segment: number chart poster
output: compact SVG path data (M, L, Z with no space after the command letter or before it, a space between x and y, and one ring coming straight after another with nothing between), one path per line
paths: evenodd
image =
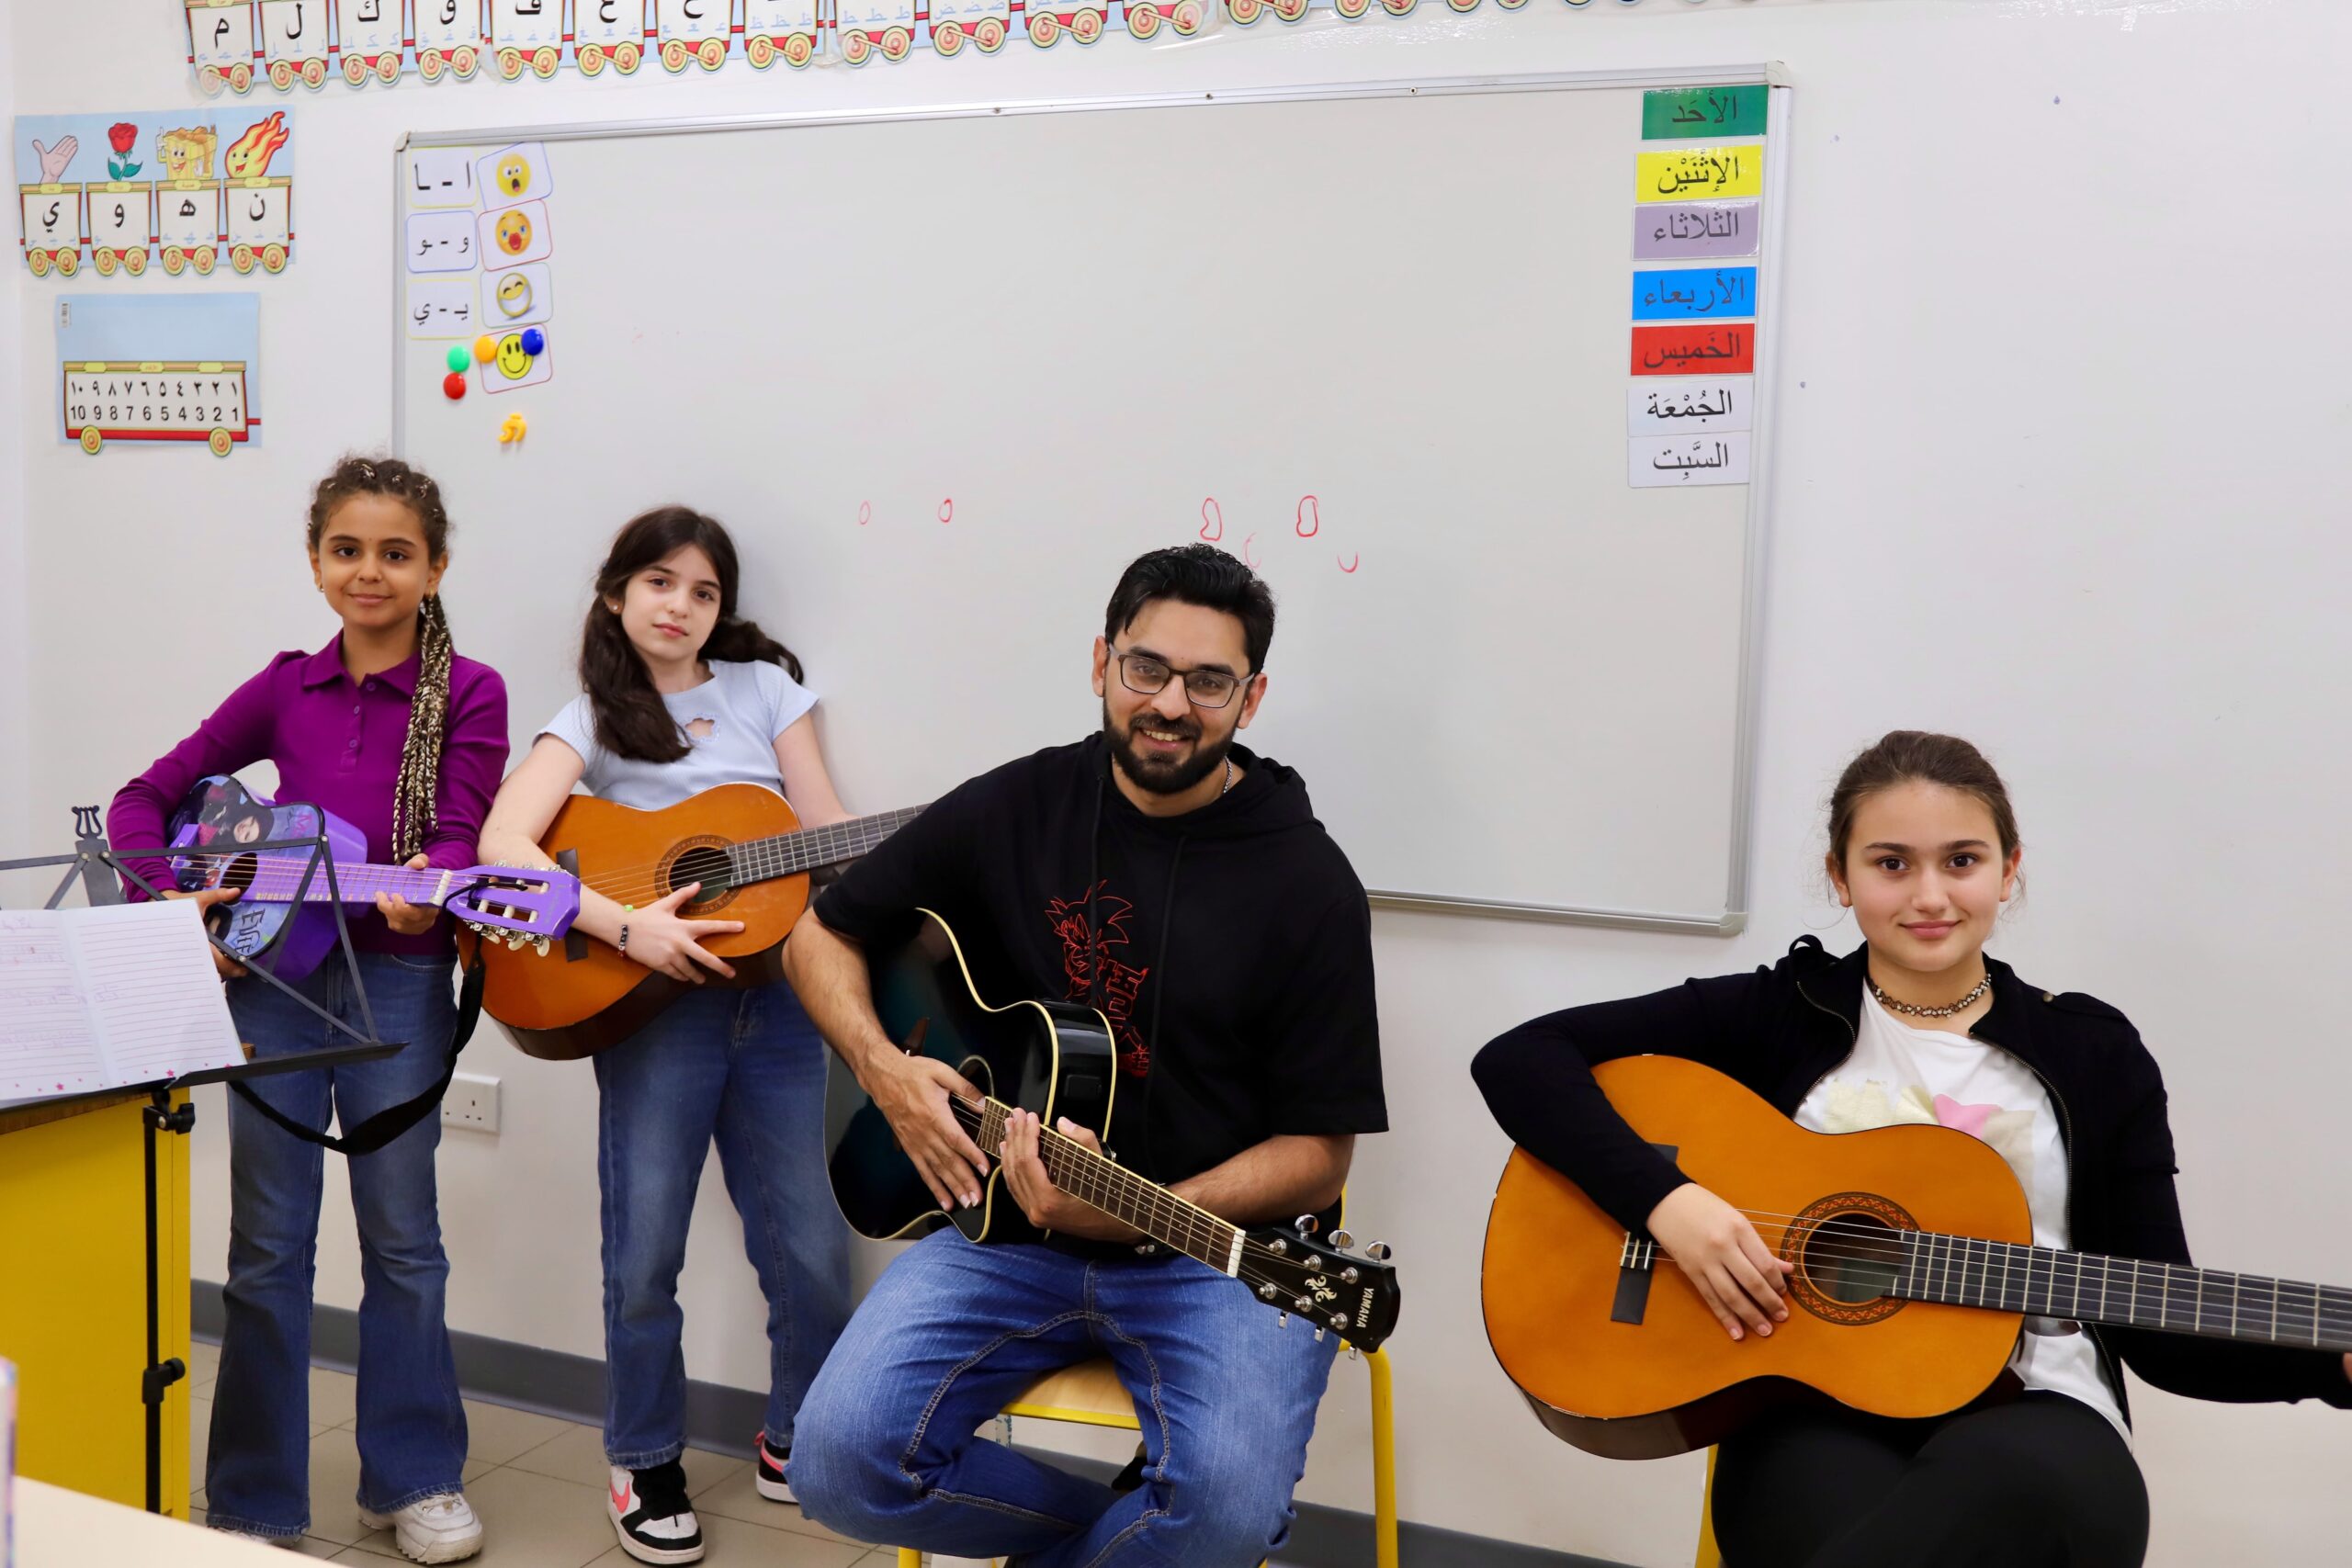
M290 260L294 240L292 129L288 110L226 107L217 110L163 109L144 112L17 117L13 126L22 251L33 276L73 277L87 264L99 276L141 276L153 264L175 276L187 271L209 276L223 260L239 275L281 271Z
M55 380L60 439L92 454L125 443L201 443L219 457L261 439L258 391L259 295L254 293L146 295L66 295L57 300Z

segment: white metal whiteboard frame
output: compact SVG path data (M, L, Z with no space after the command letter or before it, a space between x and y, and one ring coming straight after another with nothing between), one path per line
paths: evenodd
M404 154L422 146L504 146L521 141L560 141L1145 108L1206 107L1214 105L1604 89L1696 87L1764 83L1770 87L1765 146L1766 201L1758 259L1766 273L1755 331L1756 422L1744 528L1742 618L1732 771L1731 839L1724 912L1713 915L1538 904L1386 889L1366 890L1374 908L1709 935L1733 936L1745 928L1752 830L1766 546L1770 514L1771 434L1787 175L1792 82L1784 65L1764 64L1387 80L1336 85L740 116L588 121L571 124L492 127L403 133L392 148L393 232L402 234L408 209ZM395 246L392 269L392 451L407 456L405 407L408 387L403 249Z

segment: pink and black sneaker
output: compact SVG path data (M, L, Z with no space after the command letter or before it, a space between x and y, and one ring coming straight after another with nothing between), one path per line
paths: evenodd
M774 1502L790 1504L797 1502L786 1477L786 1467L789 1460L789 1450L776 1450L767 1442L763 1431L755 1441L756 1464L755 1487L761 1496Z

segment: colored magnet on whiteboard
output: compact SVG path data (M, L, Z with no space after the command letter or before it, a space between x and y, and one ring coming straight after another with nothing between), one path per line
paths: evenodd
M485 333L477 338L473 345L473 357L486 364L495 357L499 342L495 336Z
M451 400L460 400L466 396L468 389L468 378L461 372L453 371L444 378L443 387L446 397Z
M461 373L468 369L472 362L469 351L461 344L450 346L445 358L448 370L453 373Z
M521 346L527 355L536 357L544 351L546 344L545 333L537 327L526 328L521 336Z
M512 412L506 416L500 428L499 438L500 445L508 445L521 441L526 433L527 425L524 415L519 412Z

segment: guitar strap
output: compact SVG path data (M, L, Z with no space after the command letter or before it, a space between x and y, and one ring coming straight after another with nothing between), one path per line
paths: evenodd
M378 1112L337 1137L297 1122L271 1105L243 1081L232 1081L231 1088L277 1126L300 1140L351 1157L369 1154L383 1147L428 1116L434 1115L451 1081L458 1057L473 1033L481 1015L486 967L478 961L465 971L447 1055L436 1081L430 1088L408 1100Z

